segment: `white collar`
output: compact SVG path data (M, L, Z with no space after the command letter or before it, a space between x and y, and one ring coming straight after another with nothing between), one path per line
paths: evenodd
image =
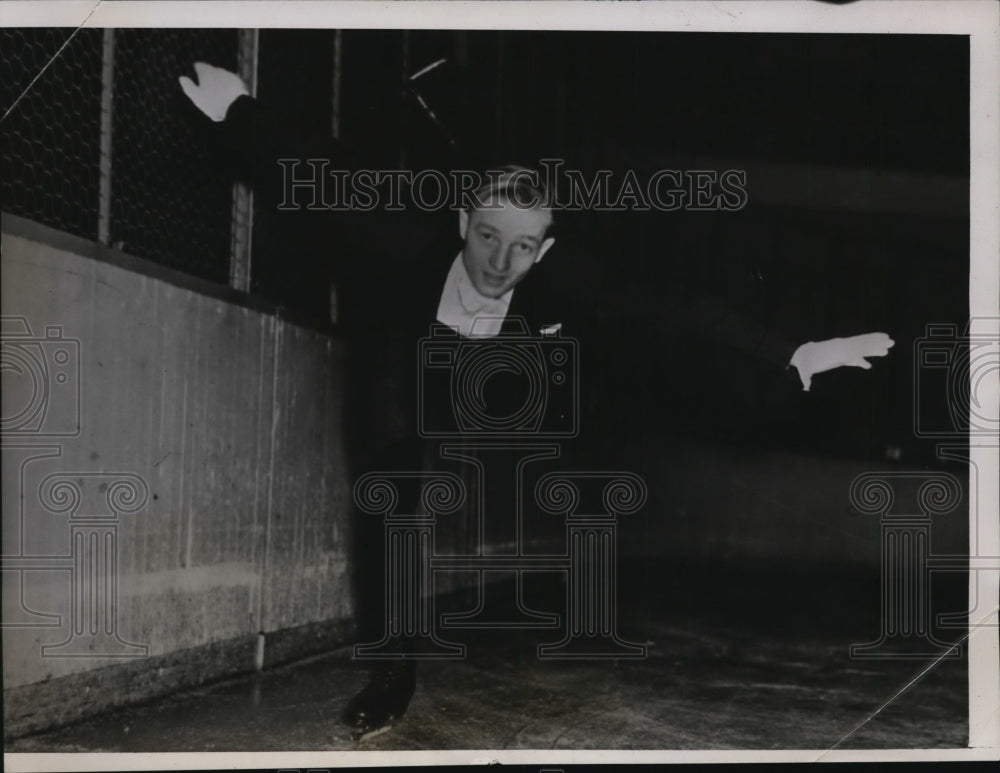
M498 335L507 314L514 289L512 288L498 298L490 298L479 293L468 274L460 252L451 265L442 293L437 312L437 320L453 328L461 335L468 337L492 337Z

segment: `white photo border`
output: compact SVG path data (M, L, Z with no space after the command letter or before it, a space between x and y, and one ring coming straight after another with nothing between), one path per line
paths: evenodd
M210 0L204 1L0 0L0 27L231 27L447 29L568 30L708 32L795 32L963 35L970 39L970 314L973 319L988 320L979 332L1000 337L1000 124L997 99L1000 89L1000 5L988 0L870 0L844 5L803 0L727 2L614 3L573 0L455 2L424 0L411 2ZM492 760L505 764L553 765L615 763L864 761L995 760L1000 754L1000 627L969 624L969 749L903 750L693 751L499 751L365 752L102 754L4 754L5 769L15 771L225 769L268 766L299 769L350 766L457 765ZM979 536L972 550L1000 556L1000 490L996 473L980 479L971 533ZM970 437L971 460L981 471L998 470L998 437ZM987 598L995 618L1000 596L996 572L970 572L970 599ZM1000 401L1000 384L978 394Z

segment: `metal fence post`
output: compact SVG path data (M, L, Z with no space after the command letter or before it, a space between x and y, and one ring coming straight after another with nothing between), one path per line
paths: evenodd
M229 283L232 288L244 292L249 292L251 288L251 273L253 214L254 201L252 188L238 181L233 186ZM256 96L257 88L257 73L259 46L259 30L253 29L239 30L238 59L238 74L248 84L251 95Z
M110 246L111 178L114 68L115 29L105 29L103 33L102 65L101 74L101 102L100 117L98 215L98 241L102 244Z

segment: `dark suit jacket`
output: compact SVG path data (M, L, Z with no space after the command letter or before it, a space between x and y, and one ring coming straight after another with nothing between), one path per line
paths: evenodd
M421 453L415 432L417 345L430 331L448 271L460 248L457 213L446 209L429 213L412 207L400 212L307 211L288 213L288 229L303 229L317 249L329 253L329 274L315 279L324 285L334 278L338 287L341 325L351 343L349 417L361 465L413 465ZM566 249L565 240L557 237L556 244L515 289L505 325L508 333L520 318L534 334L544 325L562 323L562 333L581 342L583 408L595 409L601 400L588 377L602 367L602 346L613 346L601 332L611 310L602 307L601 288L590 278L600 273L586 270L587 255ZM285 173L277 159L329 159L329 169L355 170L372 167L330 138L310 133L284 117L271 115L250 97L241 97L231 106L219 132L220 147L233 159L235 172L280 199ZM795 347L781 335L732 310L721 300L705 296L688 297L680 287L662 305L668 328L681 336L703 338L773 364L776 371L786 367ZM303 163L298 174L309 173Z
M430 334L446 276L461 248L455 211L429 213L411 210L400 212L290 212L282 231L300 234L299 244L309 243L328 258L328 272L319 272L315 281L326 286L332 278L338 286L339 323L348 343L344 423L353 477L374 470L425 470L427 449L418 432L417 380L420 372L419 343ZM568 240L557 234L556 244L515 288L504 331L515 332L515 320L522 320L531 334L544 325L562 323L561 335L578 341L582 437L562 445L561 464L581 469L594 469L596 464L620 464L621 430L615 424L614 401L635 400L630 384L620 384L606 354L622 344L615 315L585 252L567 248ZM267 114L255 100L243 96L233 104L219 130L220 148L234 160L234 170L273 200L280 200L284 177L278 158L329 159L331 168L358 169L371 167L328 138L307 135L293 122ZM769 362L779 375L795 349L785 339L710 297L687 298L682 287L663 302L664 323L657 327L682 337L700 337ZM380 519L357 517L352 526L356 602L364 641L377 638L381 631L382 536ZM630 331L653 357L665 358L648 330ZM664 385L655 398L670 403L670 385ZM607 401L598 386L616 385ZM606 417L603 425L591 420L597 415ZM400 494L416 502L415 491Z

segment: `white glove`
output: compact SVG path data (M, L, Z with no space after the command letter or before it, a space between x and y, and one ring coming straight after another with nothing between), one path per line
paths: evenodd
M184 92L194 105L212 120L216 122L223 121L230 106L238 97L250 94L249 89L240 77L233 72L201 62L195 62L194 67L198 80L197 84L184 75L179 78L179 82Z
M836 338L819 342L808 342L799 347L794 354L789 364L797 367L804 391L809 391L812 375L844 366L857 367L870 370L871 364L864 358L887 355L889 349L894 345L894 341L885 333L871 333L845 338Z

